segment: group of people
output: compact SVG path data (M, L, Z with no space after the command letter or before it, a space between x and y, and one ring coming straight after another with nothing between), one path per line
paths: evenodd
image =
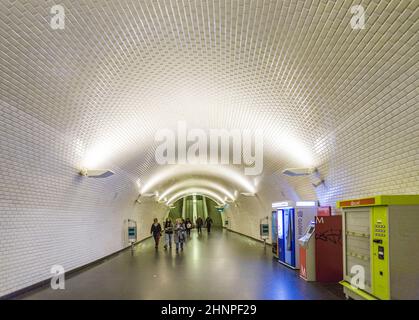
M188 218L185 219L181 218L177 218L174 223L169 217L164 221L163 228L156 217L151 227L151 233L154 239L155 243L155 248L158 249L160 239L164 231L165 239L164 249L172 248L172 242L174 242L176 247L176 252L183 251L184 245L186 241L190 236L193 225L192 221ZM202 234L202 228L204 224L204 220L200 217L198 217L195 224L197 228L198 234ZM208 233L210 233L213 222L211 218L207 217L205 221L206 228Z

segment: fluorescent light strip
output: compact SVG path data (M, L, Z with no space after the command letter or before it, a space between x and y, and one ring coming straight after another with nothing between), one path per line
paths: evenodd
M204 187L221 193L225 195L234 202L235 200L234 195L230 192L220 184L209 180L210 179L187 179L189 180L182 181L174 184L168 188L160 195L159 200L160 200L174 192L183 189L194 187Z
M216 193L208 189L204 188L188 188L190 189L183 190L172 196L167 202L168 206L169 205L173 203L179 199L187 195L196 194L201 194L205 196L207 196L215 201L218 205L223 204L225 204L225 202L221 196L220 196Z
M186 176L195 174L200 175L205 175L211 177L217 177L226 181L234 183L241 186L246 192L256 193L256 189L253 184L246 179L243 175L232 169L226 166L206 165L175 165L173 166L167 167L153 175L143 186L142 193L148 192L151 189L163 182L176 178L180 180L182 176Z

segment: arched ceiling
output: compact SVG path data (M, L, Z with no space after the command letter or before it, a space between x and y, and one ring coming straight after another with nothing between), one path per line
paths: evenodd
M215 168L211 166L161 166L155 162L155 152L159 143L155 141L155 133L162 128L176 129L178 121L185 121L189 128L251 129L264 129L264 175L275 173L286 167L317 166L330 161L336 151L336 136L344 136L348 144L357 142L356 137L351 141L349 124L357 114L374 110L379 106L383 111L391 107L393 101L385 95L379 95L389 84L405 97L412 97L414 76L410 71L415 63L414 36L417 29L417 1L362 1L367 13L368 33L350 28L352 0L333 1L279 0L251 0L166 1L160 0L60 1L66 11L65 30L52 30L49 25L51 1L23 1L0 2L1 40L1 68L0 91L2 101L31 115L62 134L65 139L74 145L73 166L116 168L126 173L133 181L140 180L141 192L163 192L182 179L195 180L195 185L185 184L179 190L208 187L208 180L231 192L250 192L257 187L256 177L243 175L243 165ZM371 129L381 124L371 122Z

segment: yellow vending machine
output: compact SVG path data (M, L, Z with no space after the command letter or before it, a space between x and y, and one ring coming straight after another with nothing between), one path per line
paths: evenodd
M347 298L372 300L379 299L419 299L419 195L381 195L368 198L338 201L337 207L342 208L343 220L343 260L344 264L343 273L344 280L340 282L344 288L344 292Z

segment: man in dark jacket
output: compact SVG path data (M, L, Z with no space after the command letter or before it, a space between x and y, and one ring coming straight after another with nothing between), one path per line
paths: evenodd
M206 224L207 232L210 233L211 231L211 227L213 222L212 219L208 216L206 220Z
M159 240L161 235L162 229L160 223L158 223L158 219L156 218L154 218L154 221L151 227L151 234L152 234L155 241L155 248L157 249L159 244Z
M201 217L198 217L196 221L196 225L198 233L199 234L203 233L202 232L203 220Z

